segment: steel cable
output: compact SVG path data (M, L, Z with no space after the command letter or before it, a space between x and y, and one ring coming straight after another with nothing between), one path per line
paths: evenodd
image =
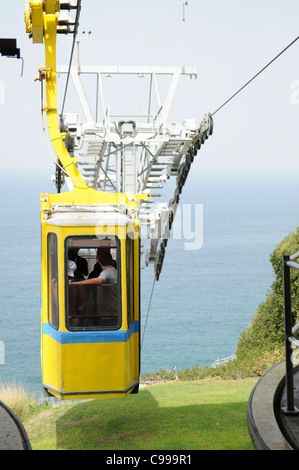
M75 23L74 34L72 47L68 71L66 84L63 101L61 113L62 118L63 114L68 88L70 73L71 68L73 59L74 49L78 31L79 21L81 9L81 0L77 0L77 9Z
M215 111L210 115L213 116L226 105L236 96L246 87L264 71L275 61L287 50L299 39L299 36L295 39L286 47L275 57L266 65L256 74L247 82L235 93L227 100Z

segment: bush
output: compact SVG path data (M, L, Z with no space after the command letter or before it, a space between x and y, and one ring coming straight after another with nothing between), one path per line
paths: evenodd
M284 341L284 310L283 287L283 255L291 255L299 251L299 227L296 231L290 234L278 244L276 248L271 255L270 258L275 274L275 279L271 287L272 289L268 294L265 302L261 303L249 327L241 333L236 353L239 359L243 359L252 354L251 351L254 351L257 358L262 354L282 348ZM292 309L294 317L294 323L298 321L296 312L299 312L299 273L295 270L291 270L292 294Z
M272 254L270 258L273 268L275 272L276 278L272 286L272 291L277 297L277 307L283 310L283 280L282 259L283 255L291 255L299 251L299 228L297 228L296 231L290 234L281 242L279 244ZM292 310L295 318L299 310L299 273L296 269L291 269Z

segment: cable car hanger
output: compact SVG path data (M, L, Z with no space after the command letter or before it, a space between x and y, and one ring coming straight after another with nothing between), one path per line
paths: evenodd
M64 144L63 140L65 136L60 131L58 123L57 108L57 84L56 61L56 37L58 31L66 33L72 32L67 24L60 24L57 13L60 12L60 8L71 8L71 2L61 2L54 0L48 0L44 2L40 0L35 0L25 2L25 13L26 31L33 40L33 43L45 43L45 67L39 69L39 78L35 80L46 81L46 105L44 109L46 113L48 126L48 130L53 147L63 167L67 172L73 182L74 186L82 188L86 187L85 183L76 166L76 160L71 158ZM76 33L77 28L75 28L74 33ZM77 6L80 7L80 1Z

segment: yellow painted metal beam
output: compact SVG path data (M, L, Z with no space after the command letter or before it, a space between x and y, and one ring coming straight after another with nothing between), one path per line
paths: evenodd
M57 14L46 14L44 17L44 36L45 46L46 68L45 78L46 80L46 105L45 109L47 117L48 129L51 141L58 157L62 165L70 177L75 187L85 185L84 180L76 166L76 159L72 158L66 148L63 141L65 135L60 132L58 121L57 104L57 84L56 61L56 42L58 19Z
M71 157L64 144L65 134L61 133L59 128L57 108L57 84L56 61L56 45L57 37L58 15L60 8L60 4L59 0L32 0L25 3L25 13L26 31L32 38L34 43L45 43L45 69L39 69L41 81L45 79L46 87L46 104L44 110L46 112L48 132L53 146L59 160L62 166L72 181L75 187L86 187L84 180L76 166L76 159Z
M43 43L43 4L42 0L34 0L31 2L32 18L32 25L35 25L32 29L32 33L33 43Z

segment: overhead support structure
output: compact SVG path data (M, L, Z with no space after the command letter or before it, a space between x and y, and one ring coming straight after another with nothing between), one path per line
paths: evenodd
M213 131L213 121L211 115L205 115L198 126L196 119L186 119L179 123L168 120L170 110L180 78L184 76L197 79L197 70L193 67L133 66L83 66L79 63L70 68L66 66L59 66L56 71L62 76L70 73L75 91L81 106L82 113L67 113L62 116L62 127L67 136L66 144L71 154L75 155L85 181L90 186L103 191L112 191L136 194L146 192L152 195L151 201L140 201L138 209L138 217L146 233L143 237L150 239L145 260L146 265L155 263L155 275L158 280L162 267L167 241L183 187L185 183L193 160L201 146ZM149 86L148 109L144 114L130 114L113 111L111 105L106 106L104 91L107 80L119 77L128 77L132 80L145 79L144 84ZM176 178L176 185L173 196L168 203L159 202L163 196L163 192L171 178ZM87 100L91 90L83 87L89 76L95 76L94 103ZM164 101L161 100L160 81L164 77L168 78L169 82ZM158 108L155 112L151 112L154 98Z

